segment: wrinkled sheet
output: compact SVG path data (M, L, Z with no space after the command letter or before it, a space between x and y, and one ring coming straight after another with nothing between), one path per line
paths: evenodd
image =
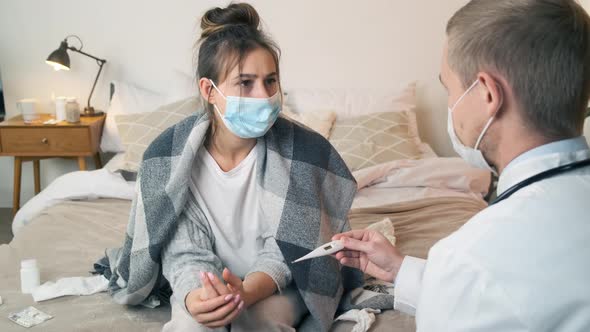
M10 244L0 246L0 295L4 300L4 305L0 306L0 331L22 331L21 327L5 319L9 313L32 305L55 317L41 326L43 331L159 331L170 315L168 305L154 309L127 307L115 304L107 293L81 297L67 297L35 303L30 295L20 294L19 263L21 259L36 258L40 267L42 282L75 276L87 276L92 263L103 253L104 248L120 245L123 239L131 201L108 199L100 199L93 201L64 202L47 209L30 225L24 228ZM397 244L404 253L425 258L430 246L459 227L474 214L486 205L482 201L470 198L449 197L396 204L374 208L351 210L350 219L353 228L362 228L387 217L393 222L396 232ZM379 315L371 331L415 331L414 317L394 311L386 311ZM332 331L343 332L350 331L354 324L349 322L336 322Z

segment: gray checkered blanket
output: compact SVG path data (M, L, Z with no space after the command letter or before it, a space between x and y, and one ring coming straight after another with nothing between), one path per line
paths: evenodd
M331 257L324 257L295 264L291 262L330 240L334 234L349 230L347 215L356 191L356 183L344 162L329 142L319 134L283 118L279 118L267 134L256 143L265 146L266 154L258 155L257 174L261 206L268 220L277 220L279 224L275 239L292 273L293 280L311 314L311 318L304 322L299 330L328 331L345 291L362 286L364 277L358 271L343 267ZM163 132L148 148L144 154L137 181L137 193L132 205L125 242L122 248L108 250L102 264L109 267L101 272L110 279L110 292L117 303L137 305L166 288L167 281L162 277L161 252L175 226L189 195L190 172L198 149L204 142L210 122L208 113L200 111ZM371 303L371 307L391 308L392 299L379 302L378 295ZM351 304L343 308L359 307Z

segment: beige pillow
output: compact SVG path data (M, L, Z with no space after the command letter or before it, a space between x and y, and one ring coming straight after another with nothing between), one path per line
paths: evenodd
M336 113L332 111L324 110L311 112L302 114L293 112L286 108L284 108L282 114L286 117L296 121L308 127L317 132L327 139L329 138L333 125L336 119Z
M123 169L131 171L137 172L141 163L144 152L154 139L160 135L163 131L181 121L202 107L201 103L198 97L191 97L186 99L166 105L162 106L154 111L136 114L116 115L115 119L122 142L125 149Z
M343 158L349 168L354 171L371 166L399 159L419 159L421 155L420 146L420 140L415 130L416 119L414 111L404 111L402 112L392 112L376 113L347 119L337 120L333 127L329 140Z

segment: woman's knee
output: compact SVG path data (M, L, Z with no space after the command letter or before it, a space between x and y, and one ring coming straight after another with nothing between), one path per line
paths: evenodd
M298 325L302 318L308 311L303 300L295 288L287 288L280 294L276 294L255 304L243 313L243 316L247 316L248 320L255 322L260 325L271 326L277 328L276 330L283 330L277 327L294 327Z

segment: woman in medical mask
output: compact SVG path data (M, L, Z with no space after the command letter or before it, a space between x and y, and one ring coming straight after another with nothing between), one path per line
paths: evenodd
M281 95L278 46L259 30L259 17L253 6L243 3L207 10L201 21L202 34L199 43L197 66L198 85L206 114L210 120L205 139L196 153L190 175L188 201L180 220L162 249L162 270L174 293L172 301L172 318L164 327L164 331L197 331L224 330L230 323L232 331L291 331L309 311L299 292L293 285L291 271L274 237L280 218L272 218L261 206L266 203L260 195L261 182L268 181L268 177L260 177L258 172L267 169L278 170L289 167L293 152L289 156L281 155L280 146L269 146L293 139L293 124L282 118L278 119L281 109ZM317 143L319 137L295 128L295 136L304 137L324 156L328 156L337 165L345 165L326 141ZM289 184L288 176L273 182L273 199L297 189L297 185ZM354 192L354 182L350 176L349 188L335 188L340 192ZM289 204L280 203L273 207L279 211ZM349 207L343 206L338 213L345 212ZM280 125L281 129L271 130L274 125Z
M169 280L175 293L181 292L184 303L174 304L185 308L173 308L172 320L164 327L166 331L189 330L193 331L220 328L232 323L239 325L242 312L251 306L272 296L278 290L274 279L284 279L282 275L277 276L258 271L252 272L258 252L262 249L261 236L267 226L259 215L256 193L257 138L264 136L276 121L281 110L281 96L278 65L279 53L277 46L258 29L259 17L254 8L247 4L233 4L228 7L209 10L201 19L202 34L199 43L197 73L200 93L211 121L204 144L197 153L190 180L190 194L206 217L214 237L213 252L225 267L222 276L201 270L192 275L178 275L179 268L195 259L187 249L192 247L193 225L179 225L180 229L164 250L162 259L165 278ZM295 324L303 312L301 298L290 289L284 299L277 299L276 305L285 305L291 312L276 318L280 324ZM278 248L272 258L278 270L286 270L284 260ZM187 290L185 284L198 284L202 286ZM262 319L251 314L250 320Z

